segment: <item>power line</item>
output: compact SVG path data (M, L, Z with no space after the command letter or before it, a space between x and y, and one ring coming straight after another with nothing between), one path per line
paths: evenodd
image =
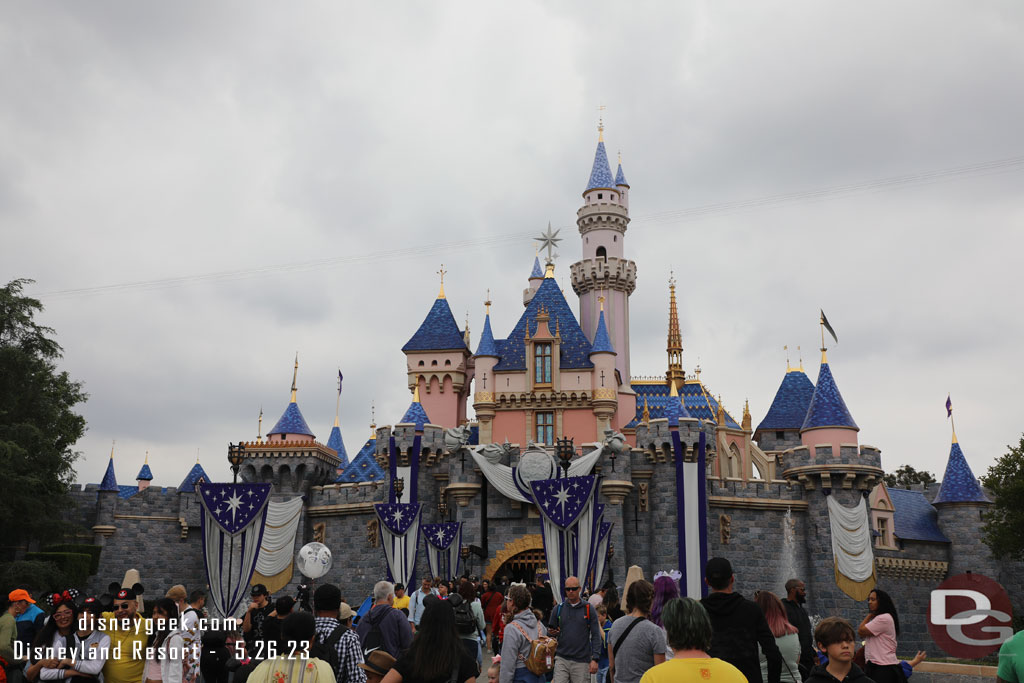
M759 210L787 204L829 200L849 196L921 186L968 178L1024 171L1024 155L1001 159L949 168L814 189L704 205L637 216L632 219L631 224L658 224L699 219L707 216ZM392 249L360 255L334 257L287 264L276 264L252 268L88 287L58 290L41 294L39 298L58 299L130 291L144 291L165 289L193 283L230 281L277 273L313 271L342 265L402 260L447 252L454 248L465 250L532 239L533 233L522 232L435 244Z

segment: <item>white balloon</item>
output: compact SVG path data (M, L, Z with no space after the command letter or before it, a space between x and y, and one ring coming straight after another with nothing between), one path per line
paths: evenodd
M331 567L333 560L331 552L326 545L316 542L312 542L305 545L298 551L295 562L296 569L307 578L316 579L325 575Z

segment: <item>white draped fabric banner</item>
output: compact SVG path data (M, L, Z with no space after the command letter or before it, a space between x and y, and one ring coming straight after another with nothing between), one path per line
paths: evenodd
M198 486L199 496L203 511L201 519L204 559L210 594L208 605L215 616L225 618L239 615L249 594L248 585L256 566L265 525L267 506L271 488L271 484L245 484L205 483Z
M293 560L295 552L294 545L303 503L301 496L282 502L269 502L267 506L266 525L256 565L256 571L266 577L274 576L286 570Z
M599 523L600 527L594 547L593 568L593 585L590 587L592 592L598 590L603 586L604 576L607 565L607 553L611 537L611 530L614 523L601 521Z
M409 586L413 580L420 532L421 505L404 503L384 503L374 505L380 524L380 532L389 574L391 581Z
M871 534L868 511L866 500L862 498L859 505L847 509L830 495L827 499L832 539L832 545L837 571L855 582L867 581L873 575L873 553L871 545Z
M459 575L461 560L460 552L462 543L462 522L450 522L437 524L422 524L421 532L426 542L428 565L432 576L445 578L451 580L456 580Z

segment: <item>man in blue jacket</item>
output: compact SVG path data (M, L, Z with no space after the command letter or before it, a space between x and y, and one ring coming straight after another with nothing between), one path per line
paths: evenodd
M566 579L564 587L565 600L552 611L549 623L549 635L558 639L558 643L555 655L553 683L589 683L591 675L598 673L598 663L602 649L602 640L599 620L595 610L589 603L581 599L581 584L577 577L571 576Z

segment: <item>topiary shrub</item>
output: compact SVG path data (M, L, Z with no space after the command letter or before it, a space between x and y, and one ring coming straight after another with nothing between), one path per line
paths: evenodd
M80 588L84 586L90 574L90 566L92 562L92 556L85 553L59 552L34 552L25 554L25 560L30 561L53 562L63 574L66 584L59 588L66 588L71 587Z
M60 590L68 587L66 575L54 562L46 561L16 561L0 565L0 588L6 593L21 585L28 585L34 594Z
M50 553L82 553L89 554L91 558L89 569L89 576L95 575L98 571L101 551L103 547L90 544L74 544L66 543L51 545L43 548L43 552Z

